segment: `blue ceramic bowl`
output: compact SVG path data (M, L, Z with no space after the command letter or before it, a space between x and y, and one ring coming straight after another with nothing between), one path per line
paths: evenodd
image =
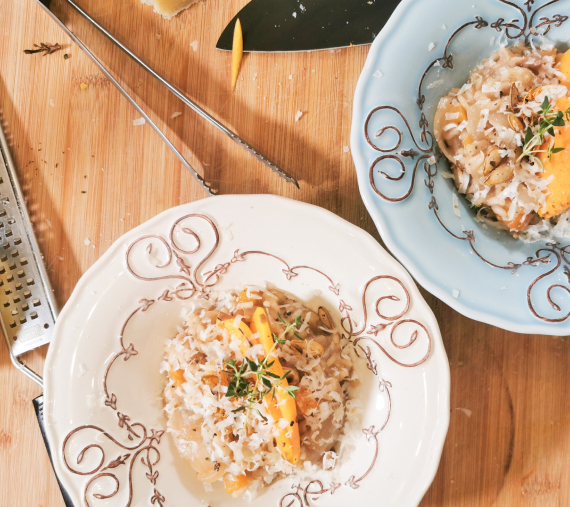
M540 46L545 35L560 50L567 50L570 37L570 0L403 0L372 46L355 93L351 143L361 195L386 245L424 287L447 304L468 317L519 333L570 335L570 242L526 244L504 232L476 222L468 201L459 195L459 214L453 207L453 196L456 191L453 181L441 175L450 168L444 157L437 161L436 144L431 128L438 100L452 88L464 84L473 68L503 45L524 41Z

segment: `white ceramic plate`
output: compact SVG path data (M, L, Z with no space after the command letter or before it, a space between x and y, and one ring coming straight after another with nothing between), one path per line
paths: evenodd
M436 472L449 421L449 369L437 322L409 276L368 234L321 208L273 196L226 196L207 199L168 210L120 238L81 279L57 322L45 369L46 427L58 475L77 506L203 506L226 507L245 504L228 496L219 484L209 493L195 479L191 467L179 458L165 429L161 408L161 392L164 380L159 373L164 341L175 334L183 309L212 290L270 282L313 307L322 304L333 310L333 319L348 329L352 318L353 338L364 354L362 400L365 407L361 436L350 458L338 468L338 482L318 482L318 475L300 483L291 478L278 481L251 502L251 506L310 506L318 499L322 507L346 506L348 502L404 507L417 505Z

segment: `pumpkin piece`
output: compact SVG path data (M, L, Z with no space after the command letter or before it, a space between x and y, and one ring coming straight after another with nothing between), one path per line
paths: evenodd
M558 64L558 70L565 74L566 77L567 78L560 83L570 88L570 50L567 50L564 54L557 56L556 60Z
M228 387L229 385L229 378L228 374L223 371L224 370L219 369L220 381L220 383L224 386Z
M244 288L239 295L238 300L240 302L252 302L254 306L261 306L262 304L262 299L260 298L261 299L250 298L248 295L248 290ZM255 291L250 291L250 294L254 294L260 296L259 292Z
M497 215L497 219L503 223L512 231L516 231L521 232L525 231L533 217L533 213L526 214L522 213L518 215L512 220L508 221Z
M450 114L458 113L459 114L458 118L453 119L451 120L447 120L448 122L452 122L458 124L458 125L462 123L464 121L468 121L468 118L467 113L465 109L462 105L452 105L448 108L447 112Z
M303 386L297 391L296 396L296 403L297 407L301 413L305 416L309 414L318 407L318 402L314 398L309 396L309 392L306 387Z
M232 74L232 91L235 90L243 55L243 37L241 23L238 17L235 24L234 33L233 43L232 50L232 66L231 70Z
M236 475L226 473L223 477L224 486L227 493L232 494L239 492L249 486L250 482L249 478L246 474Z
M259 340L252 338L252 331L242 319L237 327L235 323L236 319L231 316L221 312L218 316L218 326L226 329L231 334L239 338L240 339L240 343L239 347L241 352L245 355L246 351L253 345L259 343Z
M284 428L276 427L278 434L276 437L277 445L283 457L292 464L296 464L300 458L300 438L297 420L297 411L295 399L282 389L276 389L274 398L269 394L265 396L264 400L270 414L277 424L282 419L289 421L290 425ZM263 346L266 354L271 353L268 361L269 363L273 361L273 365L268 370L281 378L285 372L275 351L271 352L274 345L274 341L266 311L264 308L257 308L252 318L251 325L253 331L259 334L259 341ZM288 386L288 381L284 379L280 381L282 385Z
M185 380L184 373L185 373L183 369L180 369L176 370L171 370L170 373L170 377L174 382L175 387L179 387L186 382Z
M548 188L545 205L539 212L540 217L544 219L549 219L563 212L570 207L570 127L556 127L555 141L554 146L557 148L565 148L561 152L553 154L550 159L547 153L539 153L539 157L544 167L544 172L540 173L540 177L548 179L551 175L555 178L549 183ZM570 106L570 100L566 97L558 100L555 107L556 110L567 110ZM547 143L540 149L545 150L549 147ZM570 74L570 67L568 70Z

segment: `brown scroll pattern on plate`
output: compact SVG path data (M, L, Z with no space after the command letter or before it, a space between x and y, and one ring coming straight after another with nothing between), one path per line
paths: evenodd
M369 370L379 378L378 389L387 399L387 412L380 424L361 429L367 441L374 440L375 449L370 465L360 476L352 475L343 483L332 483L326 486L320 481L314 480L303 486L297 484L293 485L294 491L280 499L280 507L310 507L310 502L327 493L333 495L340 487L359 488L361 482L372 472L379 454L379 435L389 422L392 410L391 383L380 377L371 347L375 345L391 362L410 369L426 362L431 354L432 342L431 336L425 324L405 317L411 308L411 296L404 283L396 277L388 275L376 276L365 283L360 303L363 320L360 328L352 307L342 299L340 284L322 270L308 265L291 265L277 255L265 251L236 249L231 259L215 264L213 268L207 268L220 244L220 236L213 219L201 214L188 214L175 221L166 235L142 235L128 246L125 258L127 270L137 280L154 282L169 281L176 284L174 288L165 288L158 297L152 299L142 298L123 324L118 337L119 350L111 356L103 376L104 405L116 412L118 425L130 443L121 442L104 429L88 424L77 427L66 436L62 446L62 454L65 465L72 474L90 477L84 487L84 507L93 507L91 501L113 498L120 492L121 484L114 470L123 465L128 467L128 500L125 507L130 507L133 497L133 469L138 458L146 469L146 477L152 485L151 504L161 507L166 503L165 497L155 486L160 473L156 468L161 458L158 447L165 430L148 430L141 422L131 422L131 418L118 410L119 399L108 383L109 373L114 366L139 354L132 343L126 344L124 338L126 329L132 320L159 302L166 303L176 300L184 301L194 298L210 298L210 292L220 281L222 276L236 265L261 256L274 260L286 283L308 271L316 273L323 278L328 289L338 300L338 307L342 317L341 326L345 335L364 356ZM70 463L69 444L77 434L88 431L101 435L120 449L118 457L108 462L104 448L97 442L84 446L75 459L79 466L87 453L97 450L101 456L98 465L87 471L82 471ZM199 253L202 248L202 238L187 224L191 220L201 220L211 232L213 246L193 267L189 256ZM398 352L416 345L421 334L427 345L419 358L407 362L396 357ZM136 246L144 247L147 266L154 274L144 274L140 268L135 266L132 259ZM89 495L92 485L105 478L114 482L114 489L106 494L97 493ZM404 345L398 344L395 339L395 331L403 325L415 327ZM177 242L176 233L181 233L196 243L193 249L183 249ZM401 310L390 316L382 308L386 300L401 305ZM153 249L158 246L166 257L162 263L152 262ZM389 341L394 350L390 351L377 338L384 332L389 333ZM373 306L366 303L373 287L384 294L376 296ZM370 314L375 315L374 322L370 323Z
M461 32L469 27L476 29L491 28L499 32L503 31L508 39L528 42L533 37L544 36L554 28L558 28L570 18L566 15L556 14L550 17L541 15L544 8L559 3L559 0L547 0L535 9L535 0L526 0L523 7L507 0L495 0L517 10L521 18L507 21L502 17L491 23L479 16L456 29L446 43L442 56L433 60L422 75L418 87L417 105L420 113L418 142L407 118L397 107L383 105L376 107L369 112L364 123L364 134L369 147L383 154L371 163L369 170L369 179L372 190L381 198L392 203L404 201L413 193L417 170L422 163L425 174L424 182L430 194L428 209L433 212L438 222L447 233L457 240L466 242L477 257L491 267L516 272L523 267L537 267L555 262L556 266L533 280L527 289L527 298L529 310L536 318L549 323L565 322L570 316L570 308L566 314L552 298L553 291L557 290L570 294L570 245L562 246L558 243L547 243L545 247L539 249L534 256L516 262L510 261L503 263L493 262L481 254L475 247L476 238L473 230L463 231L461 235L455 234L444 222L439 213L439 205L434 193L439 162L441 155L435 146L434 137L429 128L429 123L423 110L426 98L423 92L426 78L431 70L436 67L453 70L454 66L454 56L451 52L451 46L454 40ZM392 148L381 148L370 138L369 129L370 122L376 114L387 111L394 113L404 122L408 134L417 149L400 150L405 133L395 125L385 125L375 133L374 139L378 140L389 131L397 134L397 141ZM402 196L392 197L379 189L374 177L377 166L387 160L396 161L400 167L399 174L392 176L383 171L377 171L388 183L401 180L407 171L405 157L414 160L416 156L420 156L414 165L409 187ZM568 285L554 283L548 286L543 292L553 310L562 314L560 318L549 318L539 313L532 299L533 293L538 292L537 284L548 277L555 274L561 267L568 280Z

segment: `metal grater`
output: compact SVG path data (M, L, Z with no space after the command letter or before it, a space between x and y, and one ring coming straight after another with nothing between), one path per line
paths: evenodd
M42 386L42 378L21 362L18 356L50 342L57 314L57 307L39 247L34 234L31 221L25 206L23 194L18 182L14 163L9 153L7 141L2 128L0 128L0 322L13 364L20 370Z

